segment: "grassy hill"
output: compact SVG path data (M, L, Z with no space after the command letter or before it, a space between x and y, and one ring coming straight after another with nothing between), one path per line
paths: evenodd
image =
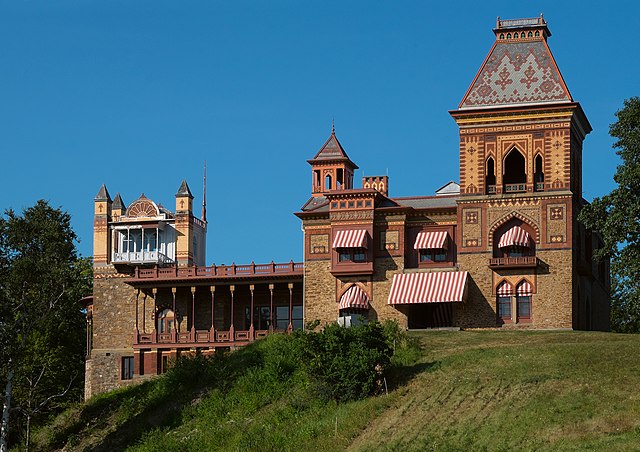
M640 450L640 336L607 333L487 331L439 332L411 332L419 348L400 347L388 394L340 405L326 398L300 376L282 348L284 338L268 338L216 362L214 366L198 362L144 384L95 397L89 403L72 408L38 431L34 440L36 449L95 450L117 450L129 447L133 450L572 450Z

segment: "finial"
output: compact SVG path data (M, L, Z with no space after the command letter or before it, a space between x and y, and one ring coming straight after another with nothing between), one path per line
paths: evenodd
M335 125L334 118L332 118L332 135L335 135Z
M204 160L204 164L203 183L203 190L202 211L202 221L206 223L207 222L206 217L206 165L206 160Z

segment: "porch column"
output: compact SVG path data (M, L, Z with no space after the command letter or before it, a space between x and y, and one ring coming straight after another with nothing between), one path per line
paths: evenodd
M135 330L134 343L137 344L139 340L139 301L140 289L138 289L136 293L135 300L135 308L136 312L135 317Z
M274 284L269 284L270 296L270 309L269 326L269 330L271 333L274 329L273 322L273 298Z
M177 288L176 287L172 287L171 289L172 293L172 307L174 318L174 327L171 333L172 342L176 342L178 326L179 325L177 316L176 311L176 292Z
M153 313L152 317L153 323L152 342L155 343L157 342L157 288L153 287L155 288L152 288L153 300L154 300L153 307Z
M231 341L235 341L234 318L234 293L235 287L234 285L230 285L231 301L231 305L230 324L229 335Z
M143 299L143 306L142 325L142 329L144 334L146 334L146 306L147 292L144 292Z
M292 306L293 298L292 293L293 287L293 283L289 283L288 285L290 297L289 302L289 323L287 331L290 333L293 329L292 320Z
M190 330L191 338L192 342L195 342L196 338L195 327L195 297L196 287L194 286L192 287L191 288L192 299L191 320L191 332Z
M250 325L249 332L250 340L254 340L254 289L255 287L252 283L249 287L251 296L250 301Z
M215 342L215 326L214 319L215 321L214 312L214 306L215 286L210 286L211 298L211 326L210 330L209 335L210 342Z

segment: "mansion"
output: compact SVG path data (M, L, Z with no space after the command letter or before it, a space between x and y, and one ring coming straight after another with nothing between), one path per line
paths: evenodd
M448 182L432 196L392 197L388 176L365 176L357 184L353 174L358 167L340 143L334 131L310 160L311 178L310 197L295 215L303 222L304 262L209 266L205 255L207 225L205 201L200 216L195 213L193 196L186 181L179 186L172 211L143 196L127 205L118 193L113 199L103 184L94 200L94 292L85 299L88 326L85 397L163 373L172 359L181 353L211 353L217 349L233 349L275 332L302 328L309 322L352 324L362 320L394 320L408 329L445 328L546 329L609 330L609 262L593 262L591 253L602 244L598 234L579 223L577 217L585 201L582 197L582 144L591 127L580 105L571 96L546 41L551 34L543 18L497 21L494 44L457 108L449 112L459 127L459 183Z

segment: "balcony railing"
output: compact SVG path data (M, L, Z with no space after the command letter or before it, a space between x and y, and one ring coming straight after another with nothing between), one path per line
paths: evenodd
M491 258L489 262L489 268L534 268L538 266L539 262L538 258L534 256L522 256L520 257L511 257Z
M504 192L507 193L526 192L526 183L520 183L516 184L504 184Z
M496 192L496 186L494 185L488 185L487 188L487 194L495 194Z
M544 191L544 182L536 182L535 185L535 191Z
M140 251L138 252L114 252L112 261L115 263L140 263L144 264L148 263L155 264L172 264L174 261L159 251Z
M196 266L180 268L174 266L165 268L157 267L145 269L136 267L133 280L164 279L162 280L193 278L209 279L216 278L245 277L259 277L303 275L304 263L290 261L289 263L279 263L257 264L253 263L245 265L213 265L208 267L200 266Z
M177 332L161 333L157 332L147 333L137 333L134 337L134 345L142 346L146 346L154 344L189 345L206 345L229 346L241 345L264 337L273 332L287 332L284 330L253 330L194 330L190 332Z

